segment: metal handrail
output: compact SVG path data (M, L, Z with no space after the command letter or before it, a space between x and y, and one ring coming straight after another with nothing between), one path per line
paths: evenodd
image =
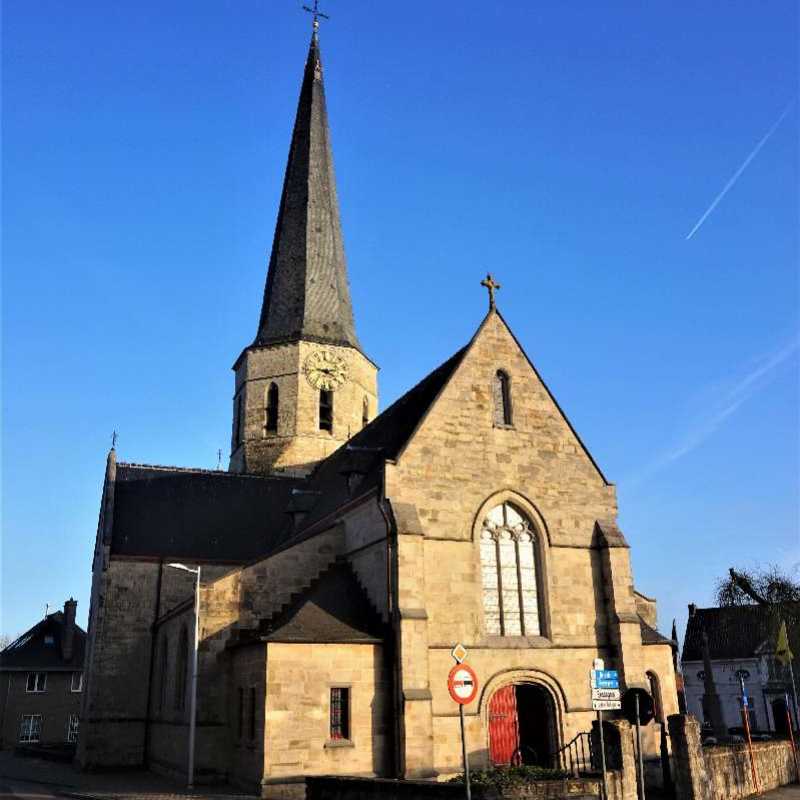
M599 769L594 749L592 736L588 731L578 734L570 741L554 752L552 756L554 766L570 773L577 777L583 773L594 772Z

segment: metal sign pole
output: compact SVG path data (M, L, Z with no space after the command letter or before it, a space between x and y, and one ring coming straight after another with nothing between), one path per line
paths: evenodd
M608 800L609 796L608 791L605 746L604 742L603 719L603 712L598 710L597 715L598 723L600 734L601 764L602 772L603 794L603 800Z
M744 678L740 675L740 680L742 696L742 713L748 748L752 775L755 792L759 795L761 791L758 779L752 747L752 742L749 721L749 708L748 699L745 692Z
M800 719L798 719L798 699L793 668L793 663L790 659L789 664L791 682L792 686L795 723L795 728L800 728Z
M785 697L786 715L793 754L796 776L796 780L800 783L800 766L798 766L798 759L797 750L795 742L791 717L789 706L789 699L788 692L785 692Z
M459 710L461 734L462 753L462 757L465 777L466 797L467 800L471 800L471 790L469 764L465 738L464 709L464 705L459 703Z
M637 691L635 698L636 722L636 742L637 748L638 770L640 800L646 800L645 793L642 750L640 726L640 716L639 695Z

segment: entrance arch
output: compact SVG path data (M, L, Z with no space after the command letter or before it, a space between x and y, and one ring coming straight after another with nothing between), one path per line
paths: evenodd
M489 754L493 765L521 764L547 767L552 766L553 755L557 749L558 738L557 733L555 701L549 689L540 683L529 681L521 681L500 686L489 699L488 712Z

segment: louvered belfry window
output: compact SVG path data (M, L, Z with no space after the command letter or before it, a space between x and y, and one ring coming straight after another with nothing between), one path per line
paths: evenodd
M518 508L509 503L504 503L492 509L483 521L480 544L484 610L487 633L492 635L513 636L537 636L541 633L537 579L535 529Z

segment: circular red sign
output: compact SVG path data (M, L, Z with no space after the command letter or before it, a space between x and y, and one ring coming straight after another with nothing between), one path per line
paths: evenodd
M478 682L477 677L473 669L466 664L462 663L454 666L450 671L448 678L448 690L453 700L457 703L463 705L468 704L474 700L478 691Z

